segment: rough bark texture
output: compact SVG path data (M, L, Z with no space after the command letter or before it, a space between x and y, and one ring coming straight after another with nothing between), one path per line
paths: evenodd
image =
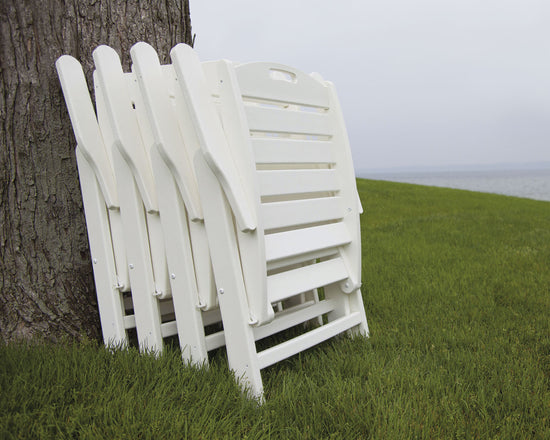
M93 65L91 51L100 44L111 45L121 54L125 69L129 67L129 49L136 41L148 41L167 62L170 48L180 42L192 43L188 0L109 0L98 1L30 0L1 0L0 5L0 340L9 341L38 335L54 340L67 335L74 336L100 337L100 327L75 157L75 141L56 73L54 63L61 54L69 54L80 60L90 81Z

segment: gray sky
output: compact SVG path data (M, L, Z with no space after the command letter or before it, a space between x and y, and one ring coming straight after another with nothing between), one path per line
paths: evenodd
M316 71L335 84L346 119L356 170L417 166L435 166L506 163L550 162L550 0L324 0L190 0L193 32L197 34L195 46L202 60L225 58L235 61L273 61L291 65L307 72Z

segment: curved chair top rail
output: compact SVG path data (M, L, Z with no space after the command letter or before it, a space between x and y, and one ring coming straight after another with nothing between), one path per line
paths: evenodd
M130 112L126 111L126 106L131 104L127 102L126 95L127 88L119 57L115 50L107 46L101 45L93 51L93 57L96 65L101 91L106 102L119 117L110 119L115 134L114 141L115 145L131 168L142 198L145 208L149 212L158 212L158 205L155 186L148 153L140 137L140 131L137 121ZM107 86L109 90L105 90Z
M149 105L146 106L157 148L170 169L175 179L189 215L192 221L202 220L203 216L192 159L188 154L191 146L182 149L183 140L170 102L166 99L167 93L166 79L156 51L147 43L140 42L134 45L130 50L133 63L133 68L142 91Z
M256 229L256 220L252 206L253 201L249 189L242 180L236 167L227 144L225 134L220 124L212 99L211 90L206 81L200 61L193 49L185 44L179 44L171 50L171 56L185 98L189 106L193 108L192 116L196 131L205 160L217 176L235 215L239 229L243 231L252 231Z
M119 209L118 194L116 188L116 182L112 165L112 161L109 156L98 123L81 65L76 59L68 55L63 55L56 62L56 67L61 84L78 147L93 169L99 184L108 209Z

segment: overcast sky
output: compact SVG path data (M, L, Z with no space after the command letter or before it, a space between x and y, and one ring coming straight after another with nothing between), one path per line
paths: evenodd
M236 61L274 61L293 66L308 72L316 71L335 84L346 119L356 170L417 166L421 167L503 163L550 162L550 0L255 0L190 0L193 33L197 33L195 47L203 61L224 58Z

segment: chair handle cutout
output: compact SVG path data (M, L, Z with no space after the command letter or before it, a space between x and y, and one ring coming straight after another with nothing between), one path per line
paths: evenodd
M274 80L280 81L284 81L292 83L296 83L297 81L297 76L295 73L285 70L273 68L270 68L269 73L270 78Z

